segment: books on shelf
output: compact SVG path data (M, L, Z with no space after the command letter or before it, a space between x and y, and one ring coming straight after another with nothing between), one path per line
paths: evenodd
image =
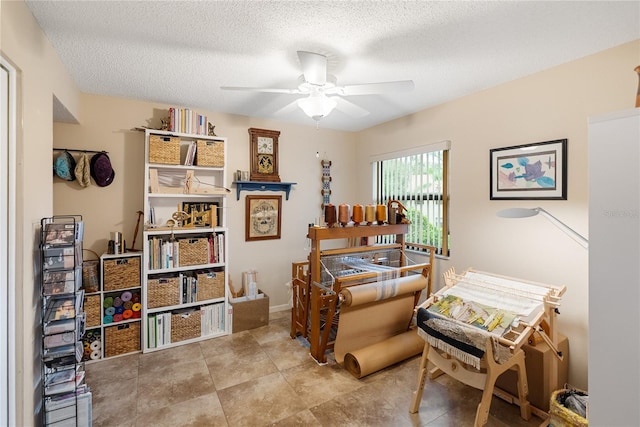
M170 131L184 133L202 135L208 135L208 120L207 116L202 115L191 109L187 108L177 108L173 107L169 109Z
M183 266L181 262L179 239L168 239L161 237L155 237L147 239L148 251L147 267L151 270L158 270L176 268ZM202 254L202 265L206 264L223 263L225 259L224 251L225 237L224 233L213 233L206 237L207 241L206 253Z
M153 349L165 346L171 344L171 318L172 312L163 312L149 315L147 319L147 348ZM202 337L208 336L225 331L225 303L217 303L199 307L201 334ZM198 308L191 308L189 311L197 313Z

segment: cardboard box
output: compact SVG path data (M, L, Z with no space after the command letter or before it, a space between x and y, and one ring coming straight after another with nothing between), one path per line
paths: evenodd
M232 333L235 333L268 325L269 319L269 299L268 295L259 290L258 293L264 296L252 300L241 298L231 299L232 313L233 316L232 321Z
M529 393L528 398L529 402L535 407L545 412L549 411L551 394L557 389L563 388L568 379L568 370L569 348L567 337L562 335L558 334L558 348L562 353L565 358L561 361L558 360L558 379L556 389L551 389L549 377L550 373L552 358L555 358L553 352L545 342L540 342L534 346L526 344L522 347L525 353L525 361ZM496 382L496 387L500 388L517 397L517 372L510 370L501 375Z

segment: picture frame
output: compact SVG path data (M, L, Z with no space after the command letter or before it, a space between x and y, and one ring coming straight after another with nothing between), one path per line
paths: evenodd
M255 241L281 238L281 228L282 196L273 196L259 195L255 196L247 195L245 203L245 241Z
M567 200L567 139L554 140L501 148L490 149L490 200Z

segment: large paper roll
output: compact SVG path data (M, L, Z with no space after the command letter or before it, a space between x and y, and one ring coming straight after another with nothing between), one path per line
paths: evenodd
M418 336L416 330L412 330L392 337L383 341L346 354L344 358L344 368L357 378L361 378L421 353L424 347L425 340Z
M415 293L427 287L427 279L421 275L414 275L392 280L350 287L341 291L343 301L340 310L338 330L334 347L334 355L337 363L342 364L346 354L386 340L407 331L412 321L415 301ZM388 366L396 362L390 360Z

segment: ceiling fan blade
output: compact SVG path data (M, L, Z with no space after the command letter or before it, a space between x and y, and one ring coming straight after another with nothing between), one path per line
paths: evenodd
M412 80L406 80L402 81L384 82L379 83L361 84L340 86L324 91L328 94L333 93L344 96L357 95L365 95L396 92L404 92L413 90L414 84Z
M298 100L297 99L276 110L273 114L276 115L286 115L291 113L299 109L298 106L297 102Z
M354 118L361 118L366 116L370 114L367 110L339 96L329 97L337 102L336 110L337 109Z
M327 76L327 58L323 55L315 53L303 51L299 51L297 52L301 65L305 81L313 85L323 86L326 82Z
M301 94L302 92L298 89L271 88L246 87L234 87L224 86L219 89L226 90L246 91L257 92L275 93L292 94Z

